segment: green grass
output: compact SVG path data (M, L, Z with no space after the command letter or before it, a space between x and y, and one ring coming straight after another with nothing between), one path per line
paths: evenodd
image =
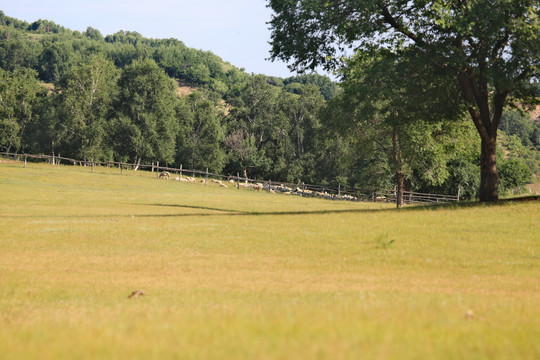
M394 209L392 205L342 202L286 196L248 190L162 180L147 172L126 172L122 176L117 169L68 167L37 164L1 163L0 176L0 359L411 359L540 359L540 207L538 201L502 204ZM146 296L126 299L135 288L145 290ZM473 317L464 316L471 309Z

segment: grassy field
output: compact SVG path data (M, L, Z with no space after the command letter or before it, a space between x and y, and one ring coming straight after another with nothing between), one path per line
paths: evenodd
M43 164L0 163L0 359L540 359L540 205L538 201L485 206L414 207L396 210L392 205L327 201L185 183L155 179L155 174L101 168L55 167ZM145 290L146 295L130 299L126 298L135 289Z

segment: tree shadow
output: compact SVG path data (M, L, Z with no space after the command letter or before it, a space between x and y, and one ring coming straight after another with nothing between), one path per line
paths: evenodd
M347 214L401 213L419 211L457 210L478 207L487 207L504 206L508 204L536 201L540 201L540 195L499 200L498 202L484 203L476 201L472 201L456 203L442 204L418 205L408 206L401 208L371 209L335 209L284 211L245 211L233 209L200 206L181 204L138 204L141 206L146 206L203 210L204 212L181 214L110 214L86 215L82 214L78 215L47 215L43 216L21 215L3 215L4 218L112 218L160 218L175 217L179 218L186 217L214 217L237 216L279 216L312 215Z
M216 211L217 213L184 214L140 215L138 216L171 217L208 216L282 216L305 215L319 215L355 213L359 214L366 213L395 213L417 211L457 210L469 208L480 207L502 206L509 203L520 202L536 201L540 200L540 196L528 196L528 197L505 199L490 203L484 203L477 201L468 201L457 203L433 204L406 206L402 208L370 209L335 209L284 211L247 211L231 209L199 206L180 204L143 204L150 206L174 207L181 208L195 209Z
M331 209L314 210L270 211L247 211L231 209L217 208L179 204L143 204L149 206L156 206L182 208L208 210L219 212L217 213L171 214L144 215L144 216L167 217L211 216L280 216L303 215L320 215L335 214L358 213L368 213L391 212L403 210L403 209L390 208L386 209L337 209L329 210Z

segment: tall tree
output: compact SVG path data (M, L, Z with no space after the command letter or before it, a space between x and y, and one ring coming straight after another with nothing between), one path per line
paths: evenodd
M180 129L177 140L177 163L187 165L193 169L201 169L208 168L214 172L219 172L223 169L224 155L222 148L224 140L224 130L220 121L223 116L213 102L204 98L201 92L196 92L181 99L181 103L177 111L178 113Z
M270 7L276 12L271 21L272 33L272 57L292 62L291 67L299 70L314 69L320 65L328 69L340 68L340 53L347 48L364 51L372 47L393 49L405 46L419 49L431 58L433 64L439 66L441 72L451 72L459 85L462 98L481 138L481 179L479 195L481 201L496 201L498 197L498 176L495 156L498 127L503 109L508 102L537 102L530 79L537 77L540 58L540 24L538 18L539 5L538 0L507 1L503 0L451 1L358 0L350 1L301 0L269 0Z
M237 96L230 98L229 102L233 107L227 117L229 133L225 142L232 161L236 163L240 168L228 169L234 171L242 170L246 176L248 168L258 177L270 169L270 160L267 156L265 147L273 140L273 122L276 113L277 95L280 90L268 84L264 75L258 75L249 78L244 87L239 90Z
M425 178L432 182L438 182L447 175L445 168L445 158L436 143L447 130L443 125L444 121L459 119L462 114L459 102L444 100L442 94L455 92L455 85L447 78L441 76L438 82L431 81L428 75L434 71L422 55L408 49L394 52L384 49L359 54L348 61L344 71L344 100L342 107L349 110L351 120L342 122L339 126L359 128L364 138L366 134L370 134L370 141L381 146L383 152L387 152L395 174L397 193L397 206L402 207L405 180L411 176L413 165L417 159L429 155L433 158L424 170ZM433 112L432 108L437 108L438 112Z
M98 159L106 153L105 135L107 123L112 109L112 103L116 95L117 88L118 72L113 63L100 56L95 56L86 63L71 68L59 85L59 94L60 100L59 105L64 127L69 133L68 141L74 142L73 146L77 152L76 156L82 156L85 161L89 158Z
M0 68L0 149L8 152L14 149L17 150L22 146L21 140L28 125L36 115L36 108L40 102L46 95L46 91L38 82L36 78L37 73L32 70L22 68L11 73Z
M289 101L285 102L282 106L291 122L292 130L292 136L294 140L297 155L300 156L313 148L314 135L314 131L319 125L318 113L324 103L324 98L320 93L318 87L310 84L301 89L299 96L289 96Z
M278 178L291 182L303 180L312 182L312 173L315 169L315 161L314 154L316 150L317 142L316 133L320 126L319 113L326 103L318 88L315 84L307 84L300 89L298 95L284 91L280 93L278 105L280 110L274 121L275 126L273 134L276 150L272 151L278 155L273 158L274 167L279 174Z
M128 156L134 160L136 164L140 164L142 160L149 161L155 160L172 163L174 159L176 136L178 132L178 123L175 112L176 103L178 100L173 82L152 59L135 61L124 69L119 81L119 96L117 106L119 112L117 137L125 140L119 144L120 156Z

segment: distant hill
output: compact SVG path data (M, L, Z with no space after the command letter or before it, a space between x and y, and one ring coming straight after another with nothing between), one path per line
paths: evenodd
M193 49L186 46L182 41L175 39L156 39L146 38L135 31L121 31L105 36L97 29L89 27L84 32L74 31L48 20L38 20L30 23L7 16L0 10L0 67L10 72L19 67L33 68L44 83L57 83L73 65L83 62L91 56L97 54L103 54L121 69L136 59L152 58L172 78L177 80L182 86L178 93L188 93L187 88L202 88L222 97L229 91L240 86L249 75L244 70L224 61L212 52ZM316 84L326 100L330 99L338 93L339 87L327 77L315 74L286 78L268 77L268 84L284 88L287 92L298 93L305 84Z

